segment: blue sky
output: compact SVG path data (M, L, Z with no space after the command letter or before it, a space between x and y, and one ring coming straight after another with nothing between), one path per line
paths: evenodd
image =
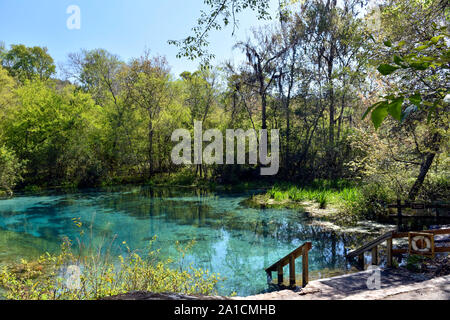
M140 56L145 48L150 49L153 54L165 55L172 67L172 74L177 75L186 70L193 71L198 66L198 62L176 58L177 48L166 42L172 39L180 39L188 35L200 14L200 10L205 8L202 0L41 0L0 0L0 38L7 46L20 43L29 46L46 46L57 64L65 62L68 53L86 49L103 48L119 56L127 62L130 58ZM211 39L211 52L217 56L216 63L229 59L239 59L243 57L236 51L232 51L233 44L238 40L245 40L250 34L250 27L260 25L264 25L268 22L258 21L252 11L246 11L239 16L240 27L233 38L231 28L212 33ZM81 30L69 30L65 24L70 15L65 12L70 5L78 5L81 10Z

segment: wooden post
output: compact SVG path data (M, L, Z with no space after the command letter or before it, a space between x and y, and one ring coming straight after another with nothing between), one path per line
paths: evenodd
M281 285L282 285L284 281L283 272L283 266L280 265L282 264L278 264L277 268L278 276L278 284Z
M392 249L393 247L392 242L392 238L389 238L387 241L387 267L391 268L393 265Z
M363 253L359 255L358 258L358 267L363 270L364 270L365 264L364 253Z
M294 287L296 283L295 268L295 259L293 255L290 256L289 265L289 270L290 286L293 287Z
M378 265L378 246L375 246L372 250L372 265Z
M308 271L309 266L307 265L309 264L308 259L308 252L309 248L303 248L302 255L302 287L305 287L308 283L309 278Z
M402 221L402 211L401 200L398 199L397 202L397 218L398 216L397 228L398 230L396 231L401 231Z

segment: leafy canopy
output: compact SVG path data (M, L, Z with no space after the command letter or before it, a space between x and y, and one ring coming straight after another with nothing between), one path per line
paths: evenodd
M401 70L408 74L418 78L423 85L414 91L401 91L391 95L384 96L382 100L369 107L365 113L363 119L367 117L370 112L371 119L376 129L379 128L388 115L400 122L404 120L413 112L419 110L425 110L428 115L428 121L430 121L433 114L437 114L444 109L446 102L444 101L448 93L448 88L442 87L432 87L426 82L441 74L445 74L448 72L450 60L450 52L445 39L449 37L444 28L439 29L442 33L426 41L420 42L415 45L413 49L403 53L402 48L407 42L401 41L395 46L389 41L385 41L385 45L393 50L392 62L380 64L376 70L384 76L395 76L399 77Z

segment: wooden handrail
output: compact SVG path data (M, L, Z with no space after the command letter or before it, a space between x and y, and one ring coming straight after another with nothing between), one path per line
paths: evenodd
M295 273L295 261L298 257L302 256L302 286L304 287L308 282L308 253L312 246L312 242L307 242L302 245L269 267L265 269L268 279L268 283L270 284L272 280L272 272L277 270L278 274L278 284L280 285L284 282L283 273L283 267L289 264L290 286L295 286L296 282Z
M372 249L393 236L393 232L391 231L366 244L363 246L347 254L346 257L350 259L355 257L363 253Z

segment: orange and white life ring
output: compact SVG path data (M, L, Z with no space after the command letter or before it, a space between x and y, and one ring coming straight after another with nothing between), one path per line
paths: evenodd
M428 237L424 236L416 236L411 239L411 245L413 250L417 252L429 252L432 250L431 245L431 241ZM417 246L417 242L420 241L421 241L426 244L426 247L424 248L420 248Z

